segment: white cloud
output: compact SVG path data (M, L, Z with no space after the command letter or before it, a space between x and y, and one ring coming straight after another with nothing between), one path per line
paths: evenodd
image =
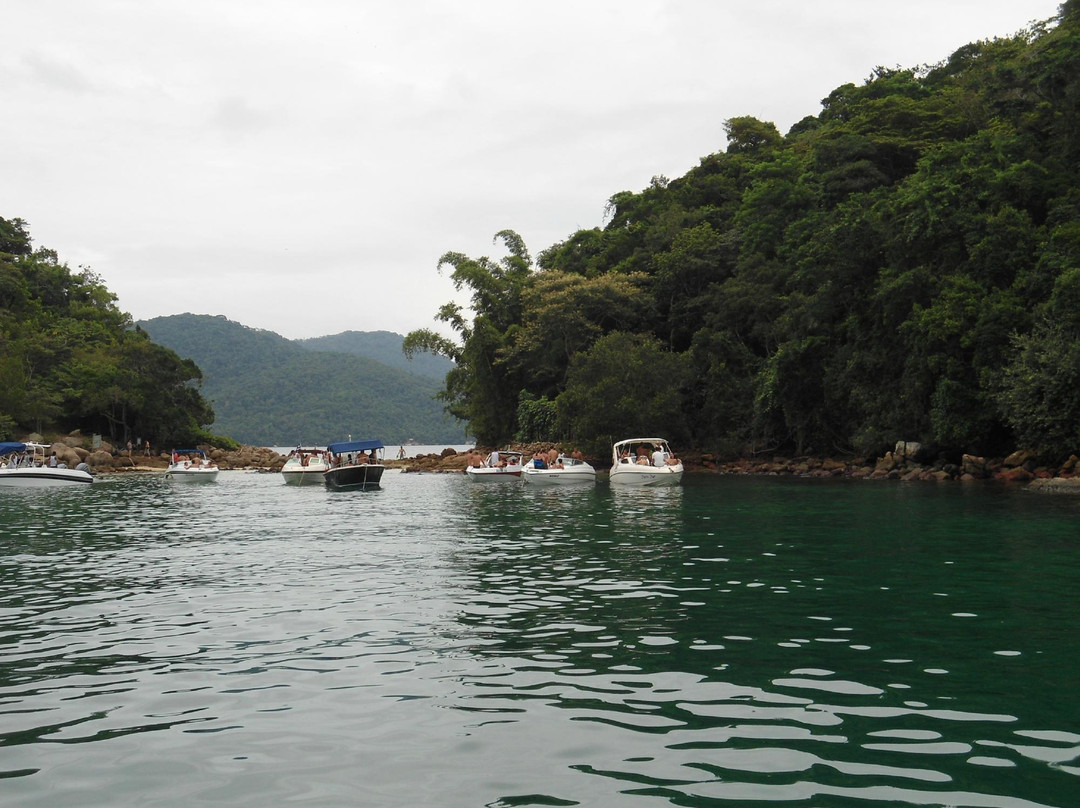
M839 84L864 81L876 65L911 66L942 59L969 41L1008 34L1057 12L1054 0L914 0L902 5L846 0L814 3L761 0L752 4L707 0L612 2L441 2L257 1L38 0L5 9L6 39L0 55L0 177L0 216L26 219L36 243L53 248L71 265L90 264L136 319L187 311L217 314L296 338L354 329L404 331L433 325L435 310L456 293L434 267L444 251L498 256L493 234L508 227L521 233L534 256L579 228L601 225L605 200L617 191L642 189L653 175L679 176L724 145L723 120L752 114L787 130Z

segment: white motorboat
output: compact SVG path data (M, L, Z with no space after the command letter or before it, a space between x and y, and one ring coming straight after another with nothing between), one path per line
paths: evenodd
M83 485L92 483L94 478L87 464L81 462L73 469L56 461L55 452L47 457L45 453L50 445L35 443L3 442L0 446L0 458L7 457L7 461L0 461L0 485L31 488Z
M309 485L313 484L322 485L324 481L324 474L331 468L328 450L315 447L308 448L297 446L289 455L281 471L285 484L292 485Z
M210 482L216 480L219 469L215 463L207 458L205 452L199 449L175 449L172 453L172 460L165 473L165 478L183 482Z
M681 481L684 469L681 461L677 459L671 451L666 440L662 438L634 438L617 442L613 445L612 462L609 478L610 483L614 485L655 486L678 485Z
M369 440L351 441L329 444L327 448L330 466L323 475L323 480L327 488L334 490L365 490L379 488L385 467L382 462L381 453L385 447L381 440Z
M468 477L475 481L484 482L511 481L521 479L523 469L523 456L521 452L506 450L500 451L496 450L490 453L481 466L468 466L465 471Z
M555 463L551 465L537 466L534 461L527 462L522 473L522 478L526 483L547 486L557 486L579 484L583 483L590 484L595 482L596 473L594 468L588 463L581 459L559 455Z

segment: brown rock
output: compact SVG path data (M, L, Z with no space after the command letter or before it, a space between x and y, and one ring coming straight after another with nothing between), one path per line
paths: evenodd
M961 466L962 474L968 475L976 479L985 478L989 473L989 469L988 464L985 458L966 454L962 456Z
M1080 478L1064 478L1058 477L1056 478L1035 480L1029 484L1030 490L1051 493L1061 493L1080 494Z
M1003 465L1009 468L1014 468L1022 466L1029 460L1030 454L1024 450L1016 450L1003 460Z
M997 475L997 479L1007 482L1027 482L1035 478L1033 474L1022 467L1015 467L1002 470Z
M85 462L93 468L106 467L112 467L115 463L115 459L109 452L103 451L96 451L91 453L85 458Z

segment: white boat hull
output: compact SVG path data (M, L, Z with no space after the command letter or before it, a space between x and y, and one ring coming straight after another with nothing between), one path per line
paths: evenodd
M282 469L282 475L286 485L324 485L324 473L330 468L328 467L320 467L314 469L292 470Z
M588 484L595 483L596 471L590 466L585 465L584 467L566 468L552 468L542 469L526 467L522 475L525 482L530 484L544 486L558 486Z
M27 488L44 488L85 485L93 482L93 475L82 470L66 468L32 467L27 466L23 468L9 469L0 469L0 485Z
M683 473L683 465L668 466L660 468L656 467L632 464L620 464L612 467L609 477L609 482L613 485L644 486L672 486L680 484Z
M317 447L298 447L290 455L282 467L281 471L284 482L288 485L322 485L324 481L324 474L332 468L325 450Z
M466 468L466 473L470 479L479 482L499 482L519 480L522 476L522 468L519 466L511 468L471 467Z
M219 470L216 468L197 467L185 468L180 464L176 466L171 466L166 470L165 478L180 482L210 482L215 481Z
M684 470L683 463L675 458L666 440L659 437L646 437L622 440L613 445L612 458L613 463L609 475L609 482L613 485L621 485L643 487L675 486L680 484Z

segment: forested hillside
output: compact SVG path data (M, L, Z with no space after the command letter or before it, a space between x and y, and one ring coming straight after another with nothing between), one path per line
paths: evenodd
M729 453L879 453L897 439L920 440L946 454L1003 452L1018 446L1056 457L1080 449L1080 0L1069 0L1056 18L1012 36L965 45L936 65L909 69L876 68L863 84L838 87L822 102L822 110L782 135L771 122L736 116L726 121L727 150L708 155L679 179L655 178L647 189L611 196L603 227L578 231L540 254L535 265L520 238L510 230L498 234L508 253L498 260L447 253L441 261L458 287L471 293L471 311L448 303L438 314L460 337L452 341L425 329L406 336L407 349L432 349L458 362L445 381L448 405L483 443L545 437L592 441L596 450L614 436L661 433L683 445Z
M386 331L363 332L346 331L338 334L294 341L297 345L314 351L343 353L366 357L396 369L432 378L441 381L452 368L452 363L444 357L423 353L408 358L402 351L403 339L402 335Z
M120 445L135 439L149 440L155 446L213 440L201 427L214 421L213 411L197 390L201 374L197 365L150 341L142 332L132 329L130 317L115 306L116 298L89 269L74 274L51 249L34 247L25 221L0 219L0 441L35 433L41 434L81 430L87 435L98 433Z
M448 417L434 398L440 386L434 379L408 373L356 355L310 350L271 332L249 328L220 316L184 314L139 322L154 341L195 362L204 372L203 394L212 402L217 417L213 429L247 444L264 445L324 444L348 438L378 438L389 444L412 440L421 443L465 443L464 428L460 421Z

